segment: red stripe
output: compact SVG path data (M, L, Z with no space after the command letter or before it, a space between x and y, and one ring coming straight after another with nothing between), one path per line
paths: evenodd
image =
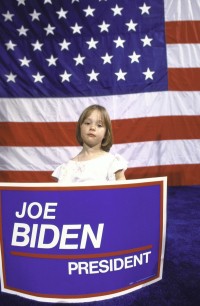
M24 183L49 182L55 182L55 181L51 176L52 171L12 171L6 170L8 171L0 171L0 182L12 182L17 183L15 182Z
M62 123L58 122L52 123L47 122L43 123L27 122L0 122L0 132L1 146L66 146L66 145L70 146L77 145L74 135L75 135L75 122Z
M123 120L113 121L114 141L116 143L126 143L139 142L152 141L166 140L189 139L200 139L200 128L199 130L200 122L200 116L164 116L162 117L158 117L140 118Z
M129 179L147 178L156 177L167 176L168 178L168 185L171 186L180 186L195 185L199 185L200 181L199 175L200 171L200 164L189 164L185 165L169 165L155 166L147 167L131 168L127 169L126 174L126 178Z
M171 91L200 91L200 68L168 68L168 89Z
M165 23L166 41L167 44L184 43L200 43L200 21L171 21Z
M166 176L168 177L168 186L177 186L198 185L199 183L200 164L191 164L186 165L177 165L157 166L134 168L130 168L126 170L126 179L133 179L146 178ZM22 182L26 183L45 182L55 182L51 176L52 171L0 171L0 182Z
M115 144L138 142L177 139L200 139L200 116L167 116L163 117L137 118L130 119L116 120L112 122L113 127L114 141ZM65 123L61 122L49 123L24 123L2 122L0 125L0 132L1 146L74 146L78 145L75 139L75 123Z
M72 254L74 255L68 254L59 255L57 254L46 254L21 252L11 251L10 254L14 256L28 257L35 258L40 258L59 259L82 259L99 258L110 257L119 256L123 256L123 255L136 253L151 249L152 249L152 245L147 245L142 247L125 250L112 252L105 253L85 254Z

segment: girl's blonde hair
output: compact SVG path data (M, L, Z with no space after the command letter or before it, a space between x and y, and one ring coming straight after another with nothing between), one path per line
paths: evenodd
M77 124L76 133L76 138L78 142L82 147L83 145L83 141L81 135L81 126L85 120L85 119L89 117L93 110L98 110L101 114L103 122L105 125L106 129L105 136L101 144L101 149L107 152L108 152L112 146L113 142L113 138L111 121L109 115L107 111L103 106L97 105L96 104L88 107L84 110L80 116Z

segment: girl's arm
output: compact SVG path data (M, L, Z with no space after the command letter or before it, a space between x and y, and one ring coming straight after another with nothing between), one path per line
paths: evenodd
M117 170L119 171L115 172L115 176L116 180L126 180L126 178L124 172L126 171L122 170Z

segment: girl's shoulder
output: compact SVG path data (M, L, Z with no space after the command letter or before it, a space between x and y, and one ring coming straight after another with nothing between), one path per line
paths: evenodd
M112 163L112 162L116 163L120 163L127 164L127 162L124 157L123 158L120 154L116 154L109 152L105 152L99 156L93 160L98 162L102 162L100 161L104 162L106 161Z
M115 154L109 153L111 154L111 158L113 162L113 164L117 167L123 167L121 168L125 170L126 168L127 170L128 163L126 159L119 154Z
M100 154L96 154L98 155L92 157L92 158L87 159L86 160L84 155L79 154L69 161L71 164L76 163L85 163L100 162L101 160L110 159L112 158L112 154L108 153L110 152L104 152Z
M52 177L59 178L65 171L70 169L71 168L72 168L74 162L72 161L74 160L70 160L57 166L54 170L52 174Z
M128 166L128 163L125 158L120 155L121 154L116 154L109 152L105 152L105 154L103 154L98 158L96 160L97 165L98 163L98 167L107 167L112 171L114 172L120 170L126 170Z

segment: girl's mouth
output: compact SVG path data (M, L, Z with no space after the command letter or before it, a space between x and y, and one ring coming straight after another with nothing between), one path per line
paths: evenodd
M88 136L91 137L95 137L95 135L91 133L89 133Z

